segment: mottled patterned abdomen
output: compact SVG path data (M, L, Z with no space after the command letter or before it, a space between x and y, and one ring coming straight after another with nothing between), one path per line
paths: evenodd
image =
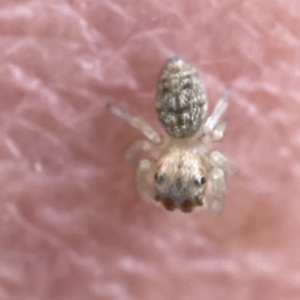
M169 135L176 138L184 138L193 136L198 131L202 121L206 115L207 109L207 102L204 87L197 73L196 69L191 66L187 61L180 57L174 57L167 60L167 61L161 72L158 82L156 101L156 109L159 120Z

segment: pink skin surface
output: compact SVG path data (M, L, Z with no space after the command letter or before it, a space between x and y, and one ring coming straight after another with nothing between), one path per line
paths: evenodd
M123 300L189 300L204 299L257 300L300 299L300 88L300 5L298 0L274 1L248 0L203 1L187 0L128 0L124 1L90 0L47 1L41 0L2 0L0 4L0 250L0 300L112 299ZM239 174L229 178L227 205L222 215L169 212L141 201L134 186L135 168L123 159L124 150L142 134L105 110L105 103L111 102L132 113L141 115L163 133L153 109L157 77L165 59L175 54L182 54L197 67L207 88L211 110L226 85L231 86L230 107L228 112L229 128L220 148L237 163Z

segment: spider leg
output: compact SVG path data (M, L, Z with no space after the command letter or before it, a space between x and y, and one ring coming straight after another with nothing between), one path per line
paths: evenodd
M222 139L225 132L226 131L227 123L223 118L225 112L226 112L228 105L229 88L226 88L221 98L217 103L211 115L209 116L204 124L203 129L204 134L211 136L211 137L214 142L219 141Z
M233 174L237 172L237 168L236 167L230 159L221 152L217 150L215 150L209 153L209 162L211 166L216 167L221 169L225 172L229 174Z
M215 127L211 133L211 138L213 142L217 142L222 140L225 132L227 128L227 122L225 120L221 120Z
M135 128L142 132L152 143L157 145L162 143L163 139L163 138L151 125L141 118L137 116L134 116L108 103L107 107L112 113L121 118Z
M139 162L136 173L136 183L137 189L141 197L144 201L149 203L152 202L154 203L154 194L153 183L150 181L152 180L151 175L155 164L148 159L143 159L139 161Z
M225 203L226 197L226 177L225 173L222 169L215 167L214 166L209 175L210 191L210 192L207 197L207 201L206 205L208 210L214 213L220 213L223 209Z
M147 152L152 150L154 145L148 140L137 140L126 150L125 155L125 159L129 161L133 161L135 156L136 156L139 151L143 151Z
M234 164L220 151L215 150L210 152L208 157L209 163L212 168L209 174L209 186L207 200L207 208L211 211L215 213L220 213L223 209L225 203L226 197L226 174L234 174L237 170Z

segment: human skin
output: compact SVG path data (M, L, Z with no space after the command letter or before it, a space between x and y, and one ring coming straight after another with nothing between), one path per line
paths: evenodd
M0 213L0 300L117 299L127 300L206 299L265 299L300 299L300 220L299 216L300 144L299 132L300 124L300 32L299 1L283 1L239 0L211 1L177 0L167 1L145 0L107 1L89 0L57 1L27 0L21 1L1 0L0 8ZM236 163L239 172L228 180L227 202L223 214L169 212L141 201L134 186L135 167L124 160L124 150L142 134L107 111L104 104L110 102L134 114L139 114L164 134L155 114L154 103L157 78L165 59L175 54L181 54L197 67L207 90L211 110L226 85L230 86L229 126L224 140L218 147Z

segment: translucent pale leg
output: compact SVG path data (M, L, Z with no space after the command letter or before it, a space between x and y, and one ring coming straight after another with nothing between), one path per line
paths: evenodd
M162 136L149 124L144 120L141 118L137 116L130 115L129 113L125 112L118 108L109 104L108 103L107 108L111 110L112 113L121 118L131 125L132 126L140 131L153 143L157 145L161 143L163 140Z
M230 159L225 156L222 152L215 150L209 153L209 161L211 166L215 167L220 168L224 171L229 174L234 174L237 170L235 166L231 161Z
M223 137L227 127L227 122L225 120L221 120L215 127L211 134L211 138L213 142L217 142L222 140Z
M146 202L151 203L149 202L155 203L154 200L154 194L153 185L151 182L151 178L150 178L152 167L153 169L153 164L150 160L146 159L141 159L143 160L140 160L137 168L136 177L136 183L137 189L142 199Z
M210 188L209 189L210 192L208 196L207 203L207 208L214 213L220 213L223 209L226 198L226 173L232 174L236 172L236 168L234 164L222 153L219 151L215 150L209 153L209 162L212 167L212 169L209 175Z
M224 132L225 132L227 123L223 119L224 113L226 112L228 105L228 98L229 92L228 88L226 88L221 98L216 105L211 115L209 116L204 124L203 129L204 134L211 136L212 140L215 141L219 141L223 138Z
M211 188L210 195L208 195L207 200L207 207L211 212L216 213L220 213L223 209L225 203L226 197L226 178L225 173L222 169L215 167L211 170L210 176L210 180Z
M153 144L152 144L147 140L139 140L135 142L126 150L125 155L125 159L131 161L133 160L136 155L139 151L149 151L153 148Z

